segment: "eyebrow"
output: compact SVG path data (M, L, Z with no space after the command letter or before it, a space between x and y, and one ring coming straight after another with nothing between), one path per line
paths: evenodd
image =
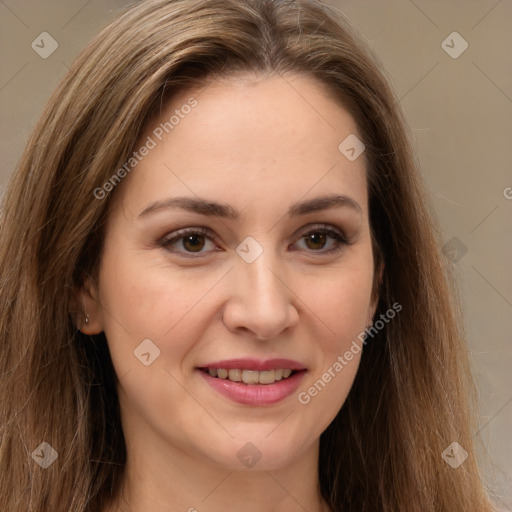
M160 210L172 208L180 208L198 214L208 216L225 218L231 220L236 220L240 217L240 213L231 206L226 204L195 197L176 197L150 203L139 215L139 218ZM345 195L331 194L291 205L287 213L288 217L295 217L333 208L348 207L362 215L362 210L359 204L352 198Z

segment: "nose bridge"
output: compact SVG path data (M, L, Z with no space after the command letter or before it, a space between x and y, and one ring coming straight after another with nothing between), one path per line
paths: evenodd
M277 262L276 258L271 255L273 251L269 248L251 264L242 264L240 271L246 278L248 282L248 290L253 292L253 302L256 303L260 302L264 304L268 305L277 299L281 299L285 291L282 282L279 278L279 270L281 267Z
M291 292L285 285L286 280L283 274L283 266L279 260L269 238L266 243L248 239L237 248L238 256L232 276L235 282L231 296L231 303L225 311L224 322L230 328L246 328L259 338L269 338L277 336L280 332L295 321L296 317L293 313L293 308L291 302Z
M257 242L253 239L247 241L245 246L241 245L238 252L244 249L248 246L254 260L247 259L242 256L237 263L236 275L246 285L242 287L242 293L250 298L252 304L256 305L261 312L266 309L278 307L281 302L286 299L286 290L279 276L279 272L282 272L282 265L280 265L271 241L271 236L264 241Z

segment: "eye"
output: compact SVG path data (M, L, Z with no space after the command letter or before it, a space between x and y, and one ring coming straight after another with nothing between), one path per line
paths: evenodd
M304 239L306 242L306 247L314 250L311 252L317 252L321 254L327 254L341 250L348 243L345 237L341 232L326 225L318 225L308 228L310 229L301 236L300 240ZM322 250L329 238L333 239L335 242L326 250Z
M180 242L183 249L185 249L184 253L200 253L206 244L205 239L211 241L215 236L213 232L206 228L186 228L173 233L169 237L164 237L160 242L161 246L172 252L183 252L178 249L171 247Z
M203 251L209 241L214 245L212 241L216 236L212 231L206 228L185 228L167 236L160 240L159 244L167 250L185 255L199 254L209 251ZM305 240L307 252L315 252L321 254L327 254L341 250L348 243L345 237L341 232L326 225L318 225L311 227L300 236L299 241L303 239ZM335 241L327 250L323 249L329 238Z

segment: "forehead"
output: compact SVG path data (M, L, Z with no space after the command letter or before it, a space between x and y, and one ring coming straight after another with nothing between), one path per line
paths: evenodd
M321 145L324 150L332 143L331 150L337 150L339 135L357 133L358 129L353 118L340 102L335 100L325 85L313 77L303 75L235 76L214 79L201 88L180 91L161 110L158 117L153 119L146 128L146 133L163 120L169 120L173 114L182 111L193 96L199 104L186 117L187 123L179 123L190 129L177 126L171 130L175 137L191 135L209 143L209 150L229 144L235 151L239 146L245 155L258 154L257 142L264 143L267 149L275 148L277 153L284 154L285 150L307 150ZM259 157L265 156L259 151Z
M354 196L364 209L366 197L365 156L350 162L337 148L349 134L358 134L356 123L348 111L331 96L323 84L313 78L299 75L260 77L234 77L212 80L204 86L180 91L149 122L141 133L136 149L151 141L153 147L130 174L127 195L130 201L138 204L169 195L181 194L222 197L223 201L233 204L237 199L240 210L257 201L263 202L299 199L308 194L337 192Z

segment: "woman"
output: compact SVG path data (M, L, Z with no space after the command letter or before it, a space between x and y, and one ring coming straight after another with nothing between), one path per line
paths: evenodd
M84 49L53 95L30 140L6 194L1 229L1 324L2 415L0 509L16 511L297 511L491 511L478 474L473 443L472 388L467 355L451 278L439 251L438 230L428 207L399 107L375 59L340 13L315 1L153 0L136 4L111 23Z

